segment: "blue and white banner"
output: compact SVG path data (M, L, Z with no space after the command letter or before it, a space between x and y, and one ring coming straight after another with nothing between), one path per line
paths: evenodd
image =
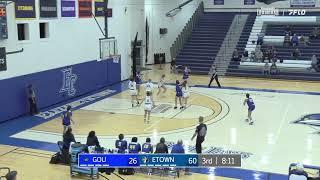
M224 0L214 0L214 5L224 5Z
M244 0L244 5L255 5L255 0Z

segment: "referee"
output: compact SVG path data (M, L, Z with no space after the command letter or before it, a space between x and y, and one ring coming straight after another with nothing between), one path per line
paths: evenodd
M215 78L215 80L219 88L221 88L221 86L218 79L217 69L215 65L213 64L209 72L209 74L211 77L210 81L208 85L209 89L210 87L212 82Z
M206 124L203 123L204 119L201 115L199 118L199 124L196 128L195 132L191 139L191 142L195 137L196 136L197 136L196 141L196 152L199 154L203 153L202 152L202 144L205 139L206 134L207 132L207 128Z

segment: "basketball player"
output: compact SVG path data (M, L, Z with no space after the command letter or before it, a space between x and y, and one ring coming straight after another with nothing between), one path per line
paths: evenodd
M187 66L186 65L183 73L183 79L182 77L183 81L187 81L189 78L190 68L189 70Z
M175 105L174 109L177 109L177 101L179 98L180 105L180 109L181 109L183 108L182 103L182 102L181 98L183 94L182 95L182 90L179 80L176 80L176 94L175 101Z
M139 102L137 98L137 86L135 81L134 78L131 78L129 82L129 90L131 97L132 107L134 107L134 101L138 102L136 103L139 104Z
M184 105L183 107L187 107L187 101L190 95L189 89L190 89L188 85L187 86L187 81L184 81L182 85L182 90Z
M74 123L74 122L72 118L72 112L71 108L72 108L69 104L67 107L67 111L63 113L61 117L62 119L63 130L63 134L65 134L68 129L71 128L71 121L73 125Z
M250 98L250 96L247 92L246 97L245 101L244 99L243 105L247 104L248 108L248 119L245 120L249 122L249 125L253 125L254 121L253 123L252 117L251 115L254 110L255 110L255 106L254 102L252 98Z
M153 104L150 92L147 92L147 95L145 99L145 109L144 120L145 124L146 122L149 123L150 121L150 115L153 105ZM147 122L146 120L147 117Z
M136 74L135 80L137 85L137 95L140 96L140 87L142 83L142 80L141 75L139 70Z
M151 99L153 103L154 106L155 104L154 105L153 94L153 86L154 86L151 79L149 79L145 86L146 90L146 94L147 93L149 92L151 97Z
M163 92L164 94L167 90L167 88L165 86L165 75L163 74L159 82L158 83L158 91L157 95L159 95L161 91L161 87L164 91Z
M146 142L142 145L142 152L145 153L153 153L153 147L151 143L151 139L150 138L146 138Z
M141 150L141 146L138 142L138 138L136 137L132 137L132 139L128 146L128 150L130 154L131 153L138 154Z

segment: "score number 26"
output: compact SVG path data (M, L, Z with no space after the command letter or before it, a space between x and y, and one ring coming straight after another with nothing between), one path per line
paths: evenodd
M138 162L137 158L129 158L129 165L136 165Z

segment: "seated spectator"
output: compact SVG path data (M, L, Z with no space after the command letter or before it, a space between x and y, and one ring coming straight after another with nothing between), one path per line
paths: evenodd
M264 38L263 34L259 33L258 35L257 33L257 45L262 45L263 43L263 38Z
M129 153L133 153L138 154L141 150L141 146L138 142L138 138L136 137L132 137L132 139L128 146Z
M291 39L291 42L292 46L298 46L299 42L299 39L297 35L295 34L294 34Z
M252 50L248 58L248 59L250 62L255 61L255 52L253 51Z
M98 139L95 133L95 131L90 131L88 135L86 145L89 146L94 146L99 148L101 147L99 143Z
M295 59L296 61L299 57L300 55L300 51L297 47L292 53L292 55Z
M292 34L292 29L290 25L287 25L284 30L284 34L289 34L290 37L293 33Z
M267 75L270 74L270 67L268 62L266 62L263 68L262 73L263 75Z
M183 147L183 141L182 140L178 140L177 144L173 145L171 152L173 154L180 154L178 153L184 154L185 152L184 148Z
M167 154L168 152L168 148L166 144L165 143L165 139L163 137L159 140L161 141L156 145L156 149L154 153L157 154L162 154L160 153L164 154Z
M72 128L68 128L66 132L66 133L63 134L63 144L64 142L63 146L63 150L64 149L69 151L69 149L71 142L75 142L74 143L76 142L74 136L72 132Z
M307 40L304 36L303 34L301 35L299 40L301 45L306 46L308 44Z
M232 60L235 61L240 61L241 59L237 49L236 48L233 52L232 56Z
M284 46L290 46L290 42L291 44L290 39L290 35L288 34L286 34L284 38Z
M242 63L244 61L248 61L248 57L249 57L248 51L245 51L242 56L241 59Z
M124 136L123 134L119 134L119 138L117 141L116 139L115 146L118 150L118 153L125 153L125 151L127 148L127 142L128 141L124 140Z
M289 172L289 180L292 176L292 175L303 177L305 177L306 180L308 177L308 175L306 171L304 171L304 166L302 164L298 163L295 167L297 168L293 169Z
M313 55L311 59L311 66L307 69L311 71L312 69L316 71L318 71L318 65L319 63L317 58L316 55Z
M269 56L269 51L266 49L263 50L263 55L262 62L264 62Z
M256 48L254 53L255 57L254 56L254 61L261 62L262 62L263 58L263 54L261 50L259 49L261 48Z
M309 37L312 39L315 39L319 38L320 34L320 31L316 26Z
M270 67L270 73L271 75L275 75L278 74L278 69L276 65L276 63L272 63L272 65Z
M150 138L146 138L146 142L142 145L142 152L147 153L153 153L153 147L151 143L151 139Z

